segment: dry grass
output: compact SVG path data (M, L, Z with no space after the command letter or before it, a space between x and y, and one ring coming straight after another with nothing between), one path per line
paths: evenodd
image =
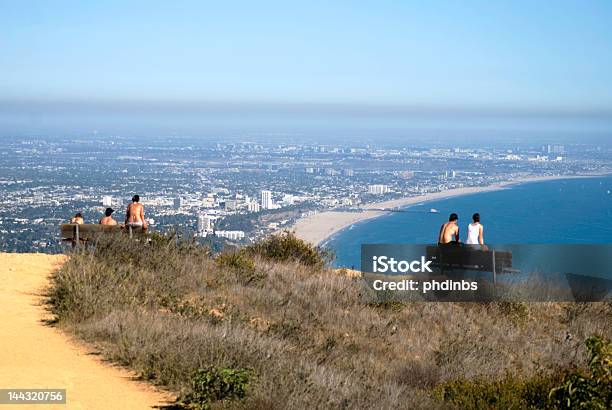
M477 378L500 379L510 374L524 378L585 365L584 340L591 335L612 337L612 308L610 304L535 303L527 304L417 303L372 306L363 302L361 278L344 276L313 263L308 267L292 258L279 262L251 251L236 256L211 257L205 250L185 243L179 245L158 238L154 245L105 239L89 252L76 255L55 275L50 295L51 307L60 325L98 346L108 358L134 369L153 382L187 396L195 370L209 368L251 369L255 375L243 400L214 402L214 406L243 408L434 408L449 405L435 399L435 388L453 380Z

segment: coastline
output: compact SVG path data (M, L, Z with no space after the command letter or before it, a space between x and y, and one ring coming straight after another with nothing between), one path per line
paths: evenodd
M400 198L381 202L364 204L358 207L362 212L335 211L333 210L320 212L298 220L292 227L297 237L316 246L320 245L332 236L354 224L385 215L390 212L379 209L384 208L401 208L430 201L499 190L508 188L514 185L529 183L557 180L589 178L601 177L608 174L588 174L584 175L526 177L485 186L458 188L416 196Z

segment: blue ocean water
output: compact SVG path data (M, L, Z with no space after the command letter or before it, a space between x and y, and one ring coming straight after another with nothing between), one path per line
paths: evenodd
M476 212L480 213L484 231L485 243L495 244L556 243L576 244L593 243L605 244L612 243L612 176L594 178L559 180L516 185L504 190L480 193L427 202L405 208L408 212L394 213L356 224L338 233L323 245L335 251L335 266L358 267L360 263L360 244L389 243L424 244L436 242L440 226L446 221L451 212L458 212L461 240L465 241L467 226L471 221L471 215ZM438 209L440 213L428 213L430 208Z

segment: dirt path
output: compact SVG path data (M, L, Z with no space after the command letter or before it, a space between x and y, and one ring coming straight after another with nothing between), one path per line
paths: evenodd
M130 380L133 376L129 372L109 365L56 329L43 324L41 320L49 317L41 303L40 293L47 283L49 273L64 261L64 256L36 254L0 254L0 354L0 388L66 388L67 405L0 405L0 408L15 409L25 408L44 409L145 409L166 404L172 399L168 394L156 391L147 384Z

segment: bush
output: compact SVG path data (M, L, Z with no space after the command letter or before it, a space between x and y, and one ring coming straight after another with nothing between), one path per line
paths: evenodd
M438 394L444 401L463 409L500 409L551 408L551 402L549 395L550 390L560 381L559 377L538 375L526 380L522 380L509 374L505 378L492 382L485 379L468 380L464 379L456 380L446 383L438 390Z
M539 375L526 380L522 380L510 375L501 380L491 382L483 379L471 380L462 379L449 382L438 389L438 395L445 401L462 408L469 409L492 408L506 409L511 408L551 408L574 409L611 409L612 391L612 345L609 341L596 337L587 338L586 344L589 354L588 368L590 374L586 375L578 372L562 375L547 376Z
M258 272L255 266L255 262L251 256L241 251L236 252L228 252L217 255L216 260L217 265L221 268L226 268L234 272L241 283L247 285L262 280L267 276L263 273L258 273Z
M497 304L501 312L511 321L516 324L522 324L526 322L529 317L529 309L527 304L523 302L502 301Z
M244 249L254 255L258 255L264 258L279 262L290 261L296 261L303 265L320 269L324 267L327 263L331 261L332 257L329 251L320 249L313 246L298 238L290 232L286 231L280 234L270 236L258 243L249 246Z
M247 369L240 369L218 368L212 367L207 369L198 369L195 373L192 380L192 390L185 398L183 402L188 408L195 409L208 409L211 403L215 401L233 399L240 399L245 398L250 379L252 378L252 371Z
M550 396L556 405L561 408L600 409L607 409L611 408L612 396L612 344L607 340L603 340L597 337L591 337L585 342L590 356L588 366L590 374L586 375L578 373L572 373L565 378L562 385L552 390Z

